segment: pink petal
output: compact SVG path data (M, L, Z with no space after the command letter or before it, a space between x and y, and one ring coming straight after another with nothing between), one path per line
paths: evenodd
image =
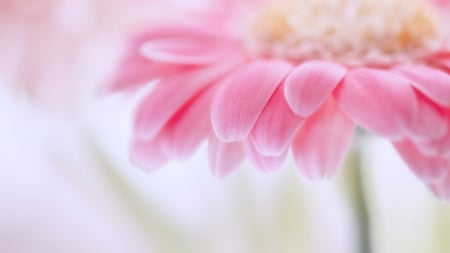
M340 166L351 143L354 129L354 123L343 113L339 110L334 100L331 97L318 111L306 120L293 142L292 150L297 167L304 176L312 180L334 175Z
M212 135L209 140L208 146L209 156L209 165L212 172L215 176L222 178L230 174L242 161L245 157L242 145L240 142L225 143L221 141L216 137Z
M421 142L422 147L425 151L430 152L430 151L435 154L438 155L450 156L450 127L448 127L446 132L444 136L438 139L431 140L426 142ZM450 124L450 110L446 111L447 120L447 124Z
M135 119L135 127L136 134L142 138L149 139L153 138L179 109L203 89L218 79L230 69L229 65L219 66L200 69L197 71L186 73L161 80L157 87L145 96L138 108Z
M447 71L450 71L450 55L446 56L448 57L444 57L437 59L436 58L436 62L441 66Z
M426 66L413 65L409 66L402 66L395 69L395 71L399 73L407 79L413 86L419 90L428 97L437 103L443 106L450 106L450 75L437 69L428 67Z
M218 41L224 44L230 45L234 43L234 41L228 37L223 36L205 29L194 27L183 26L177 25L160 25L162 26L153 27L144 31L141 31L137 34L129 41L128 46L128 53L126 54L127 58L125 59L134 59L139 57L148 61L148 59L142 56L141 51L141 47L147 42L154 41L158 41L167 39L188 38L201 38L208 41Z
M432 2L437 5L438 5L438 7L442 9L443 8L450 8L450 0L431 0L431 2Z
M147 59L136 59L122 64L121 67L116 70L117 72L110 83L103 92L109 92L132 91L136 88L140 87L141 84L162 78L165 78L174 75L179 75L184 72L192 71L194 69L191 67L176 65L169 65L157 63L152 62Z
M450 171L447 171L447 175L446 176L442 181L438 182L433 182L428 184L429 187L436 197L440 198L442 200L446 201L450 201Z
M132 145L131 150L131 159L135 164L144 169L148 171L153 171L161 167L168 162L169 158L165 155L161 147L161 139L157 138L154 140L148 141L136 138L135 138Z
M285 161L287 156L288 150L288 149L284 150L281 154L274 156L267 156L263 155L260 153L258 151L254 146L252 142L248 139L244 141L244 148L247 155L247 156L252 164L258 169L263 172L269 172L277 170L283 167Z
M410 126L411 138L417 141L429 141L429 140L442 138L446 134L448 127L448 120L443 109L439 107L427 98L419 93L415 93L417 94L418 102L417 112L418 114L414 123Z
M250 138L258 152L265 156L278 156L287 150L296 132L303 123L304 119L294 114L286 102L283 93L283 85L280 85L275 92L261 114L253 128L250 135Z
M344 67L334 63L318 61L309 61L295 68L289 76L287 77L285 87L285 95L288 103L296 114L303 117L307 117L316 111L322 103L324 103L338 83L343 79L347 71Z
M407 81L393 74L386 71L362 68L351 70L336 90L335 95L338 103L342 110L346 113L356 122L365 128L387 137L393 138L397 138L403 135L405 131L415 120L417 113L417 100L413 90L409 85Z
M130 90L134 88L139 84L156 79L154 75L148 75L149 69L156 67L151 62L141 57L140 58L130 59L125 59L119 66L115 71L116 72L112 79L108 84L108 85L102 92L108 93L109 92L116 92L126 90Z
M151 40L145 43L141 48L142 55L154 61L161 62L179 64L192 64L197 65L210 64L219 61L219 60L232 52L233 44L228 45L221 41L202 36L173 36L175 37L164 38Z
M211 30L192 26L174 25L168 24L170 25L161 25L147 29L136 34L133 39L129 43L131 47L138 48L144 43L150 40L175 37L185 37L189 36L200 37L225 41L226 43L230 43L232 41L228 36L224 36L221 34Z
M405 162L416 175L425 181L432 182L436 182L442 180L445 175L446 175L450 165L450 160L439 156L427 156L421 153L415 144L409 140L405 139L405 140L394 142L394 146Z
M194 49L200 50L199 46L204 44L206 40L210 46L212 41L219 42L217 46L213 47L209 46L210 49L224 48L219 52L223 53L232 50L236 50L235 42L229 39L206 30L196 28L177 25L178 26L161 26L141 32L130 41L124 59L116 71L117 72L113 79L103 92L112 92L132 89L138 87L138 85L158 78L164 78L188 70L192 70L193 66L181 65L179 63L185 63L182 58L190 55L181 54L179 61L171 61L168 59L170 63L176 63L178 64L165 64L153 61L141 55L141 48L146 42L150 42L150 49L152 49L151 45L158 46L161 51L156 51L164 58L170 57L171 54L176 54L178 50L184 49L175 47L174 43L186 46L196 40L202 42L197 45L192 45ZM187 43L177 42L179 38L184 38ZM144 53L149 50L144 48ZM197 60L200 60L199 55L197 55ZM162 42L170 42L166 45ZM153 51L159 48L153 47ZM205 51L202 51L205 57ZM210 50L209 53L215 53ZM176 50L170 50L171 48Z
M173 157L177 159L183 160L192 155L192 154L201 143L204 140L208 137L211 131L210 120L210 107L215 89L214 88L210 88L198 98L195 99L186 105L174 115L164 128L163 133L162 147L164 151L169 157Z
M215 132L220 139L225 142L239 141L244 139L249 133L270 97L282 80L291 69L291 65L282 61L257 61L244 66L222 83L223 87L219 91L212 104L211 115L212 125Z

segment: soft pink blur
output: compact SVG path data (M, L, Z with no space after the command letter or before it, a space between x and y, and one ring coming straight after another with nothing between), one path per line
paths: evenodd
M38 1L30 0L0 0L0 52L2 56L0 60L0 77L20 96L24 94L34 101L55 109L63 104L67 105L73 102L73 98L94 90L92 86L98 87L104 83L120 48L124 36L136 26L154 17L159 8L150 8L151 4L155 5L155 1L137 0L132 1L116 0L42 0ZM90 75L90 80L84 77Z

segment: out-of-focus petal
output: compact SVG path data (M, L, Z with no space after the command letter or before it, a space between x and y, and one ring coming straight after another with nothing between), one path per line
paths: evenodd
M288 153L288 149L284 150L281 154L273 156L266 156L260 153L255 147L251 140L247 139L244 142L244 147L248 158L253 165L258 169L263 172L269 172L274 171L281 168L284 164Z
M444 109L438 106L430 100L423 95L417 92L418 103L417 112L417 116L415 122L410 126L411 138L417 141L427 141L435 139L439 139L443 137L446 133L448 128L448 120L446 115Z
M130 41L130 46L136 49L140 47L144 43L147 41L154 40L169 38L184 37L192 36L195 37L200 37L208 39L212 39L221 40L225 43L229 43L233 41L230 37L217 32L212 30L208 30L201 27L188 26L184 25L170 25L160 25L147 30L141 31Z
M138 166L148 171L153 171L161 167L169 161L169 159L163 151L161 147L161 138L156 138L153 140L143 140L138 138L134 138L131 148L131 160Z
M177 65L157 64L148 60L148 59L137 58L137 59L126 61L122 64L116 75L104 90L104 92L132 91L137 88L139 88L141 84L155 80L165 78L176 75L182 74L185 72L191 71L195 68L192 67Z
M429 0L436 5L437 5L438 8L443 9L444 9L444 12L446 8L450 8L450 1L448 0Z
M225 74L231 67L223 64L198 71L189 72L161 80L159 84L147 95L143 99L138 108L135 119L135 128L136 134L142 138L150 139L154 137L175 113L194 96L203 89Z
M415 88L419 90L424 94L437 103L443 106L450 106L450 75L437 69L419 65L411 65L409 66L403 66L395 68L395 71L399 73L409 81Z
M421 142L421 146L426 152L430 152L436 155L450 156L450 126L449 128L448 126L447 131L443 137L436 139L431 140L426 142ZM446 111L447 120L447 124L450 124L450 110Z
M209 161L209 166L213 174L214 175L221 178L226 176L230 174L241 163L245 156L243 148L241 142L235 142L225 143L220 140L212 134L210 138L208 143Z
M342 112L341 112L334 101L331 97L317 112L307 119L294 140L292 146L292 150L297 167L302 174L309 179L313 180L334 175L340 166L350 146L354 130L354 123Z
M211 131L210 116L210 107L215 89L212 87L199 96L199 97L192 100L176 113L168 123L164 127L163 134L162 147L165 153L170 157L183 160L189 157L201 143L203 141L207 139Z
M145 43L140 50L143 56L151 60L164 63L200 65L210 64L218 61L231 53L234 45L232 44L226 44L216 39L200 36L197 37L190 35L183 37L174 37L151 40Z
M437 156L427 156L420 152L420 151L414 143L409 140L405 139L405 140L394 142L394 146L398 152L405 162L414 173L424 181L433 182L438 182L444 178L448 171L450 167L450 160L443 157Z
M217 60L226 55L229 56L237 47L234 41L219 34L192 27L176 25L172 26L165 25L156 27L140 33L130 40L124 59L119 66L113 79L105 91L110 92L134 89L139 84L156 79L169 77L187 71L191 70L199 64L211 63L215 59ZM186 63L190 63L195 65L186 65Z
M295 68L289 76L287 77L285 85L285 95L288 103L294 112L299 116L306 117L315 112L327 99L333 90L343 78L347 71L345 68L335 63L318 61L308 61Z
M342 110L346 113L357 123L365 128L374 132L390 138L398 138L402 136L410 125L414 123L417 112L417 100L413 90L407 81L396 75L386 71L362 68L358 68L350 71L338 87L335 93L336 99Z
M450 201L450 171L447 171L447 175L446 176L442 181L438 182L436 182L428 183L428 186L430 189L435 195L437 197L445 201Z
M291 65L283 61L255 61L239 69L231 76L220 85L224 86L218 92L213 102L211 110L211 115L212 125L215 132L220 139L225 142L230 142L243 140L250 132L253 126L273 93L283 79L291 69Z
M448 57L443 57L436 60L437 63L444 68L449 72L450 72L450 56L446 56Z
M266 156L279 156L286 150L287 150L296 132L305 119L294 114L286 102L283 92L283 85L280 85L275 92L261 114L251 132L250 138L258 152Z

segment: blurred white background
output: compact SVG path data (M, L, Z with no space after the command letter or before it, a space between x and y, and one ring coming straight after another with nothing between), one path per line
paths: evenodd
M190 161L171 163L155 173L146 173L130 164L127 153L132 103L122 97L80 97L78 109L65 113L50 113L2 89L0 112L2 122L0 158L2 162L0 182L0 252L262 252L357 252L357 220L345 187L348 182L345 168L336 179L320 182L306 182L295 170L290 161L282 171L263 175L246 162L228 178L218 179L212 176L207 167L207 152L203 146ZM369 209L374 252L449 252L450 215L448 205L437 201L410 172L388 144L372 136L364 144L364 183Z

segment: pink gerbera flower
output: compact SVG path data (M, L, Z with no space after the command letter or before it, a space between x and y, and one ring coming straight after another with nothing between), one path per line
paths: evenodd
M218 176L226 176L246 157L261 171L270 171L281 167L290 150L302 175L314 179L334 174L339 167L350 145L356 125L390 140L414 173L419 177L441 198L450 198L450 54L448 20L426 0L310 0L250 1L238 2L229 7L223 2L212 7L197 23L191 20L188 25L160 25L149 29L135 38L110 91L134 90L149 80L158 80L157 84L142 100L137 109L134 125L135 133L132 148L133 159L143 167L150 169L159 167L171 159L183 159L189 157L200 143L208 139L211 170Z

